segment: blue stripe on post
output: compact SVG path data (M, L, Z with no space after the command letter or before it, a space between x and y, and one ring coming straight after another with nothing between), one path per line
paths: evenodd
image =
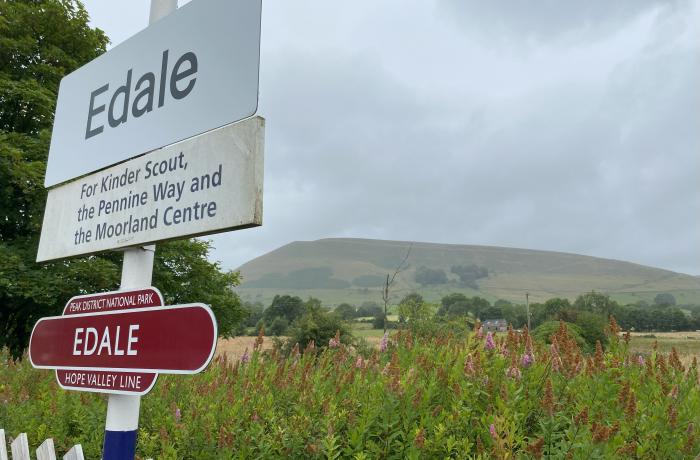
M137 435L137 430L132 431L105 431L105 436L103 450L103 460L134 460L135 456L136 441Z

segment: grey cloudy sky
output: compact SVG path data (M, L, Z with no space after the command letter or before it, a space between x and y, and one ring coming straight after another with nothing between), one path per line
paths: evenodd
M625 260L700 275L700 1L645 0L566 2L556 0L495 2L472 0L356 0L348 3L323 0L263 0L260 113L267 118L265 165L264 227L215 236L215 257L229 269L291 241L333 237L358 237L518 247L570 252ZM148 0L87 0L86 5L95 26L104 29L116 45L147 25Z

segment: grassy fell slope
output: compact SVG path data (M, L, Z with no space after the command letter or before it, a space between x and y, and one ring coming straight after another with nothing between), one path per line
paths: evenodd
M399 275L392 291L392 301L396 302L404 295L413 291L421 292L428 300L436 301L445 294L452 292L463 292L468 295L479 295L490 300L503 299L522 302L526 291L530 292L533 302L557 296L573 299L581 293L593 290L602 291L623 302L651 301L658 292L671 292L680 303L700 303L700 278L670 271L621 261L557 252L497 247L424 243L413 243L406 267ZM399 265L412 243L407 242L361 239L337 239L293 242L250 261L240 267L244 281L239 290L244 299L268 302L276 294L294 294L302 297L315 296L331 306L345 301L357 304L367 301L379 302L381 298L380 282ZM488 269L488 277L477 280L478 290L461 284L457 276L449 272L452 266L474 264ZM422 266L444 270L449 282L440 285L422 286L415 282L416 269Z

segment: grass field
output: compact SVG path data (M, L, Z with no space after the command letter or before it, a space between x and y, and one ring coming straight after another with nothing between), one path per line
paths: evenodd
M684 363L690 363L695 356L700 361L700 332L692 331L694 332L666 332L644 333L632 333L631 336L630 348L632 352L647 354L651 352L656 342L659 351L666 353L670 352L672 348L676 349Z

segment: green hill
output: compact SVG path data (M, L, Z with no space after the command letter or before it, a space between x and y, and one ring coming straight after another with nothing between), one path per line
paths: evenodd
M268 303L275 294L291 294L303 297L314 296L331 306L345 301L356 304L368 301L381 302L381 286L386 275L393 272L411 248L404 270L398 275L391 294L394 303L407 293L417 290L429 300L436 301L449 292L462 292L468 295L479 295L492 301L503 299L522 303L526 292L530 293L531 301L538 301L553 297L575 298L579 294L593 290L607 293L620 302L652 301L656 294L666 292L673 294L679 304L700 304L700 278L670 271L627 262L558 252L483 246L419 243L362 239L322 239L308 242L293 242L250 261L240 267L244 281L238 291L244 299Z

